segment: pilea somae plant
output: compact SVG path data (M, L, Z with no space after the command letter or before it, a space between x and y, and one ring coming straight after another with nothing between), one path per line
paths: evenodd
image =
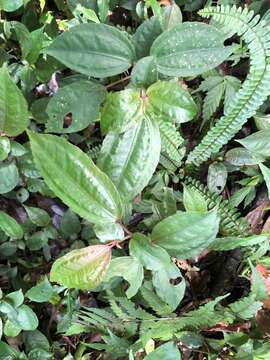
M108 25L109 4L97 2L97 9L86 2L56 1L59 10L71 17L70 21L52 19L49 12L42 16L42 27L29 31L22 22L5 20L2 25L7 48L18 42L21 56L17 70L8 52L4 53L0 75L0 153L2 178L11 177L12 181L1 180L0 191L9 199L15 199L23 204L19 223L4 211L0 211L0 225L3 235L2 249L9 263L13 264L16 252L42 250L47 261L55 259L50 269L50 281L59 284L52 286L46 277L30 288L24 284L27 300L68 306L67 312L57 329L69 336L96 332L100 341L84 338L76 353L76 359L84 359L84 352L106 351L111 359L179 359L187 347L194 359L201 353L210 358L262 358L269 355L269 342L264 341L268 333L257 334L254 319L263 308L269 308L269 291L266 256L264 271L251 265L265 255L269 249L267 233L252 232L247 221L234 206L245 199L247 206L253 201L256 194L254 187L265 182L270 194L270 172L267 163L270 153L268 149L269 130L262 130L237 141L243 146L228 150L224 147L258 110L270 94L269 45L270 28L267 13L264 20L247 8L224 6L207 7L199 11L196 21L184 21L179 7L173 3L163 8L155 1L145 2L144 15L149 10L154 14L135 30ZM195 278L198 274L201 259L226 256L226 251L239 258L243 265L239 271L251 281L251 286L239 295L230 294L233 285L213 286L207 299L193 296ZM16 337L22 330L35 330L38 324L35 315L24 301L23 292L6 294L0 302L0 313L5 327L4 335ZM233 177L237 170L249 177L238 184L254 188L241 189L228 201L223 194L229 174ZM72 297L78 296L77 290L91 291L101 303L109 303L108 307L88 306L80 308ZM52 206L54 213L52 221L47 211L34 206L29 193L46 197L61 200ZM242 57L249 60L249 73L243 81L225 71L232 63L238 63ZM50 241L69 243L76 239L64 255L50 250ZM50 358L51 354L47 343L34 352L41 351L40 358ZM13 139L21 134L23 143L25 129L31 143L23 145ZM207 187L198 178L203 168L208 170ZM7 12L20 9L3 1L0 7ZM201 131L196 141L189 133L197 124ZM2 353L18 356L2 341ZM209 336L212 332L222 333L222 339ZM26 326L20 319L22 310L27 322ZM39 10L44 11L45 4L41 0ZM21 187L20 192L13 193L18 183ZM214 116L223 113L219 120L213 120ZM20 298L18 305L14 299L17 293ZM20 264L27 267L27 262L20 259ZM202 101L201 92L208 93ZM41 86L36 83L49 83Z

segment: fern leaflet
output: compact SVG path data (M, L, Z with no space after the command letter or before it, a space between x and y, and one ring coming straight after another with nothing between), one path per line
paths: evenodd
M250 71L240 90L238 91L230 105L226 109L223 116L217 122L208 132L201 142L188 156L187 162L199 165L210 157L212 153L218 152L241 128L248 118L252 117L258 108L263 104L270 92L270 62L269 58L270 52L270 28L263 20L259 22L259 15L253 16L255 12L246 9L221 5L216 7L211 7L204 9L199 12L200 15L207 18L212 16L214 20L232 30L240 36L247 44L250 55Z

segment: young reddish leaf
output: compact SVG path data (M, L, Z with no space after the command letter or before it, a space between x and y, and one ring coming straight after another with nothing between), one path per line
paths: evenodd
M60 258L53 264L50 275L50 280L58 283L69 288L74 288L88 290L93 290L98 286L104 277L110 264L111 256L111 246L107 245L96 245L90 246L81 249L77 249L72 251Z

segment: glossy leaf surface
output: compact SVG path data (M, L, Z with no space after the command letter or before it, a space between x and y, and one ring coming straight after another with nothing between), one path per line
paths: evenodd
M151 54L157 58L157 68L160 73L170 76L180 76L184 77L191 76L195 76L203 73L221 64L232 52L232 47L223 47L224 36L218 29L213 26L207 24L196 22L186 22L176 26L161 34L154 42L151 48Z
M141 192L148 183L152 176L155 170L159 160L161 146L160 141L159 129L156 123L152 121L147 117L143 117L137 124L124 133L119 135L115 134L108 134L104 141L98 161L98 165L110 178L116 186L119 192L125 200L131 200L140 192Z
M23 237L23 231L22 227L18 224L16 220L4 212L2 211L0 211L0 227L6 234L12 238L17 238L19 239Z
M23 95L20 90L12 80L9 75L6 69L2 67L0 70L0 132L2 132L9 136L14 136L18 135L23 132L28 125L29 122L27 106L27 103Z
M95 245L93 246L89 246L85 248L74 250L56 260L52 267L49 279L69 288L92 290L96 288L104 278L110 263L111 255L111 247L104 245Z
M107 175L97 168L90 158L78 148L62 138L51 135L38 135L33 133L29 133L32 150L35 162L45 181L54 193L68 206L82 217L93 223L113 222L120 218L122 214L122 206L120 197L115 187Z
M100 104L104 101L106 92L105 88L101 85L85 80L80 80L59 89L55 96L52 97L46 109L46 111L49 116L49 120L46 127L48 132L61 133L70 133L79 131L87 127L91 123L95 122L99 117L99 112ZM65 123L65 117L67 114L71 118L67 118Z
M219 229L219 218L216 211L213 211L208 213L186 212L179 212L163 220L154 227L151 238L154 243L164 248L173 256L183 259L187 259L198 255L212 243L215 239Z
M48 49L46 49L46 53L52 56L71 69L90 76L102 78L119 74L127 70L132 64L135 54L133 46L125 34L121 31L108 25L102 24L94 24L82 24L72 28L71 30L60 35L56 39Z
M160 118L165 121L169 121L173 123L183 123L192 120L195 116L197 112L197 106L188 91L182 86L176 82L170 82L160 81L150 86L147 91L148 101L147 112L153 116Z
M122 132L126 130L137 122L142 118L143 104L140 95L140 91L133 89L127 89L117 92L109 93L107 97L101 112L101 128L103 133L113 132L118 133Z
M144 275L143 268L139 261L129 256L123 256L112 259L106 276L105 281L107 281L114 277L123 277L130 285L126 292L127 297L130 298L134 296L138 291L142 284L143 279Z

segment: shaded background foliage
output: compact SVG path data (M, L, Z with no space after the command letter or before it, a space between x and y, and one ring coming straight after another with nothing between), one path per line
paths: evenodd
M247 30L243 41L239 19L256 32L262 46L268 47L267 28L269 20L269 1L164 1L50 0L0 0L1 17L0 78L0 276L1 293L0 306L1 326L0 359L239 359L269 359L269 291L269 195L270 189L269 152L269 77L262 67L263 60L269 61L269 52L262 60L251 58L257 49ZM249 72L254 84L261 70L266 84L230 136L209 154L197 146L222 115L229 115L239 90ZM263 17L266 24L258 25L243 11L228 30L217 16L208 21L201 9L214 5L235 5L244 7ZM78 276L69 264L85 253L87 248L85 267ZM92 52L108 52L110 59L84 57L80 52L92 46ZM94 175L97 185L92 188L86 180ZM191 39L195 55L188 52ZM226 7L227 16L237 12ZM51 132L58 136L37 135ZM84 277L96 270L95 277ZM126 156L132 153L132 163ZM88 256L93 260L89 267ZM76 150L69 142L83 151Z

